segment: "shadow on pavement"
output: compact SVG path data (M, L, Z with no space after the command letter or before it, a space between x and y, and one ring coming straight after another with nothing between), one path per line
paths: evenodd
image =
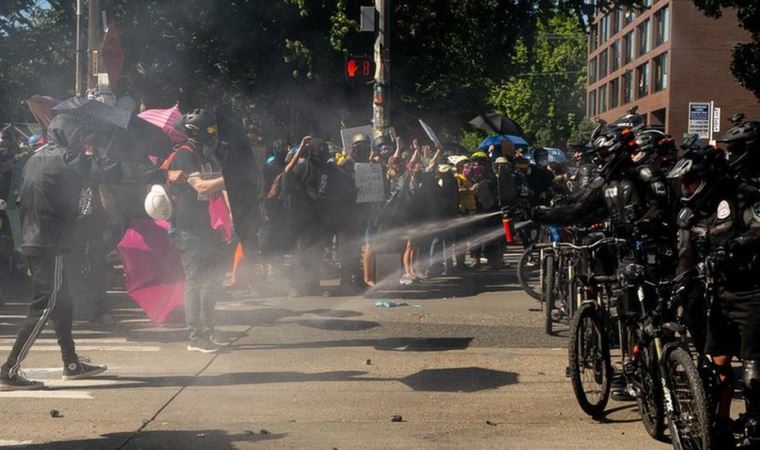
M61 450L82 449L92 450L121 448L130 449L184 449L205 448L219 450L235 449L235 442L257 442L281 439L285 437L286 433L261 434L253 431L237 434L229 434L222 430L168 430L164 431L142 431L132 438L126 446L121 446L133 436L132 432L106 434L97 438L72 440L26 445L22 448L29 449Z
M377 350L386 351L411 351L415 352L461 350L468 348L474 337L450 337L428 338L404 337L394 337L379 339L352 339L278 344L266 344L236 345L230 350L239 349L302 349L336 347L373 347Z
M518 383L518 375L515 373L475 367L461 368L427 369L401 379L400 381L416 391L445 392L476 392L489 389L494 389L504 386Z
M67 390L84 389L88 390L109 389L153 388L176 387L211 387L284 383L335 382L380 382L399 381L416 391L439 392L455 392L470 393L497 388L518 383L518 375L514 373L476 367L455 368L426 369L400 379L373 377L366 377L367 371L338 371L313 373L291 372L239 372L215 375L138 377L126 376L98 377L99 380L110 380L117 381L121 384L57 388L52 390Z
M638 407L636 402L632 402L611 409L605 410L603 415L599 417L596 417L593 419L602 424L607 423L631 423L640 422L641 418L637 415L636 417L629 419L613 419L609 416L618 412L626 412L637 411Z

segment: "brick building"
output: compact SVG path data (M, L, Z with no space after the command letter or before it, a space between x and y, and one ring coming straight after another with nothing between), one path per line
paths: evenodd
M650 8L642 12L623 10L597 15L591 28L588 61L587 115L592 118L599 118L610 121L622 115L635 104L651 126L660 127L678 139L688 130L689 102L711 102L721 109L720 132L729 129L728 117L737 112L744 112L748 117L760 120L760 104L754 95L739 85L730 72L731 51L736 43L749 41L749 36L738 24L733 10L725 10L722 18L716 20L705 16L690 0L648 0Z

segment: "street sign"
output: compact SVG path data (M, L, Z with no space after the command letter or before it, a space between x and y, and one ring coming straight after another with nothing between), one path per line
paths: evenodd
M112 92L115 92L117 86L120 79L124 60L124 55L122 46L118 32L115 23L110 23L103 43L101 55L102 61L108 74L108 82Z
M367 82L371 81L374 76L374 62L371 57L365 55L363 56L350 56L346 59L345 70L345 75L348 80Z
M375 32L376 10L374 6L361 6L360 25L360 31L365 32Z
M701 139L709 139L711 131L711 106L710 102L689 102L689 110L688 133L691 134L698 134Z
M714 107L713 110L713 120L712 129L713 133L716 133L720 132L721 124L720 125L721 119L721 108L719 107Z

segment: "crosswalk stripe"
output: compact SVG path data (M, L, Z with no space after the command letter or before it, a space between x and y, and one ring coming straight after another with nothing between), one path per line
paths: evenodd
M35 391L0 391L0 398L19 398L42 399L83 399L88 400L93 398L89 391L45 390L39 390Z
M30 440L25 441L11 440L0 440L0 447L10 447L21 446L30 445L34 442Z
M85 352L90 351L106 351L129 352L157 352L161 350L161 347L157 346L118 346L120 345L110 346L87 345L81 346L77 345L77 351L81 351ZM35 346L32 347L34 351L52 351L59 352L61 347L55 346ZM0 345L0 351L11 351L11 346L9 345Z
M75 344L125 344L129 342L126 338L75 338ZM40 338L35 341L35 345L46 344L57 344L57 339ZM5 344L13 344L15 341L15 339L5 338L0 338L0 345Z

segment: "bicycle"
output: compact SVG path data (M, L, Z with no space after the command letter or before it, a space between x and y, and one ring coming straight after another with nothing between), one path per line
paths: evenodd
M686 272L671 280L656 283L645 280L644 266L631 264L622 271L623 288L627 294L635 294L635 300L628 296L622 309L629 314L626 325L631 326L630 361L623 367L628 392L636 398L644 427L648 434L656 439L663 439L666 417L674 449L710 449L711 429L710 398L704 388L690 344L686 327L679 321L677 312L679 293L684 286L677 288L691 272ZM627 309L637 302L638 310L634 313ZM656 299L652 305L652 291Z
M592 273L587 277L574 277L578 282L570 293L579 307L572 319L568 349L569 366L568 370L575 396L582 410L592 417L598 417L603 413L609 400L613 372L610 347L613 319L610 310L612 306L613 287L617 282L617 277ZM573 246L575 250L582 252L582 256L587 262L592 259L596 250L609 245L622 245L627 242L623 239L607 237L588 245Z

